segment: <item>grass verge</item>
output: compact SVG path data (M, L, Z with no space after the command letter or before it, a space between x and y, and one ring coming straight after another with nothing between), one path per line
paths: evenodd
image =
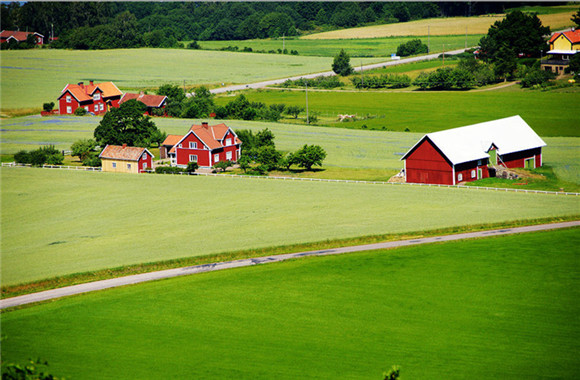
M571 216L516 220L509 222L468 225L406 233L373 235L354 238L327 240L318 242L295 244L273 247L226 252L200 257L192 257L122 266L108 269L74 274L21 284L6 286L1 288L1 299L79 284L143 273L158 271L168 269L218 262L223 262L256 257L332 248L370 244L384 242L467 232L472 232L484 230L569 221L580 219L580 215L571 215Z

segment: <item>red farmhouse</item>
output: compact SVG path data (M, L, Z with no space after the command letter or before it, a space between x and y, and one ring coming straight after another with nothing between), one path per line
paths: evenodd
M546 144L529 126L519 115L493 121L427 134L422 138L400 159L406 164L404 169L406 182L454 185L461 182L470 181L489 177L488 165L512 168L534 168L542 166L542 155L541 150Z
M69 114L73 114L77 108L82 107L88 112L95 114L104 114L112 107L118 108L122 92L111 82L106 82L94 84L91 80L89 85L84 85L83 81L76 84L69 84L63 89L61 94L58 98L59 106L59 113L63 115Z
M14 31L2 30L0 33L0 43L23 42L27 41L28 36L34 35L34 40L36 45L43 45L44 40L44 36L38 33L34 32L28 32Z
M237 161L240 156L240 149L241 143L234 131L224 124L209 126L206 121L200 125L193 125L189 131L185 136L169 135L162 144L160 156L164 158L164 154L171 158L171 164L180 167L185 167L190 161L197 162L200 167L210 167L221 161ZM167 154L162 150L170 148Z
M159 109L163 110L163 114L165 114L165 109L167 98L166 96L158 95L152 95L140 93L141 94L129 93L125 93L120 100L119 104L122 104L128 100L135 99L141 102L147 106L147 110L146 113L151 116L154 109Z

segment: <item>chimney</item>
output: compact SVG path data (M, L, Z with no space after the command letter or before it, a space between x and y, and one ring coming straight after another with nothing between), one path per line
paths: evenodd
M90 80L90 85L93 86L94 85L93 80Z
M127 147L127 145L125 142L122 146L123 149Z
M84 88L84 82L78 82L78 85L82 88Z
M210 129L209 128L208 122L202 122L202 127L206 129Z

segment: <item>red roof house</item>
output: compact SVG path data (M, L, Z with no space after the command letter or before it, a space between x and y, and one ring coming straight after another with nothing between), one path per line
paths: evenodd
M424 136L400 159L404 161L404 169L406 182L454 185L461 182L470 181L489 177L488 166L502 166L508 168L534 168L542 166L542 154L541 150L546 144L529 126L519 115L488 122L431 133Z
M152 168L152 163L153 155L146 148L138 147L130 147L125 144L121 146L113 145L107 145L100 154L99 156L102 162L102 170L108 172L137 173L143 173L148 168Z
M240 156L240 150L241 142L233 130L224 124L209 126L207 122L203 122L202 125L193 125L185 136L169 135L161 145L160 152L161 157L165 156L171 158L171 164L180 167L185 167L191 161L197 162L200 167L210 167L221 161L237 161Z
M132 93L125 93L120 100L119 104L122 104L128 100L135 99L141 102L147 106L147 110L146 113L151 116L154 109L159 109L163 110L163 114L165 114L165 108L167 100L167 96L157 95L151 95L142 93L138 94Z
M34 32L26 32L16 31L2 30L0 33L0 43L21 42L25 42L30 35L34 35L36 45L43 45L44 40L44 36L38 33Z
M57 98L59 103L59 113L63 115L72 114L77 108L82 107L88 112L95 114L105 114L111 107L118 108L122 92L111 82L106 82L94 84L91 80L89 85L84 85L83 81L76 84L69 84L62 90L61 95Z

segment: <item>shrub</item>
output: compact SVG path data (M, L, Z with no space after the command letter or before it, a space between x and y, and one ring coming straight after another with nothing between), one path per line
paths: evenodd
M307 170L312 170L312 166L315 165L322 166L322 163L326 157L326 153L323 148L317 145L305 145L294 154L295 163Z
M79 108L75 109L74 114L76 116L85 116L87 114L87 110L86 109L82 107L77 107Z
M425 72L421 72L413 82L413 85L417 86L422 90L426 90L429 86L429 81L428 83L429 75L429 74Z
M43 110L46 112L51 112L54 108L55 104L54 102L51 102L47 103L43 103Z
M193 42L189 43L188 48L191 49L201 49L201 47L197 41L191 41Z
M332 69L337 75L346 76L350 75L354 71L350 64L350 57L343 48L335 57L332 65Z
M14 161L17 163L25 164L29 164L31 163L31 159L30 152L23 150L21 150L14 155Z
M407 42L398 46L396 54L401 57L419 54L426 53L429 51L427 45L423 44L420 39L415 39Z
M542 70L538 68L530 68L525 66L521 66L518 70L518 76L521 76L520 84L524 88L536 86L545 86L549 81L549 80L554 78L554 74L550 71Z
M189 173L194 173L198 168L199 170L199 165L197 162L191 161L189 162L188 162L187 166L185 170L185 171Z
M213 168L219 171L220 169L223 173L224 172L230 167L234 165L233 164L231 161L227 160L228 161L220 161L217 163L213 165Z
M177 167L159 166L155 168L155 173L160 174L177 174L181 173L185 171L184 169Z
M81 161L83 166L96 167L101 167L102 165L101 159L95 154L91 154Z

